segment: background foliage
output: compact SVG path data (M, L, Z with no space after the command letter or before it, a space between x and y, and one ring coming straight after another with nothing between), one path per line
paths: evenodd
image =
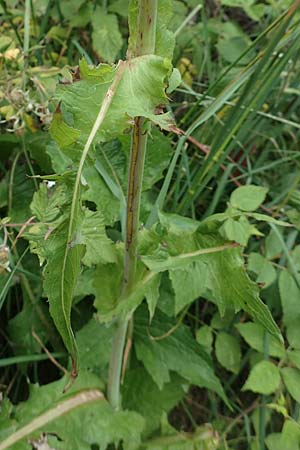
M22 0L1 1L0 6L0 176L1 227L0 231L1 383L0 449L150 449L154 450L223 449L300 449L299 407L300 401L300 270L299 71L299 4L288 1L225 0L160 2L157 58L143 61L122 85L122 95L111 114L122 118L103 129L84 167L81 194L83 208L76 216L82 233L75 258L82 263L72 305L72 322L80 358L80 374L74 385L62 396L71 365L64 345L72 352L72 337L60 338L51 318L47 298L55 303L72 200L71 189L81 150L99 107L97 99L105 94L104 83L114 78L114 67L105 65L96 70L89 65L126 59L128 32L128 1L31 0L29 15ZM152 128L146 159L141 218L145 226L141 234L138 290L123 304L117 302L122 275L122 236L130 139L122 110L127 104L130 116L143 115L159 123L164 132ZM123 410L115 413L102 395L106 387L109 357L116 314L126 317L135 308L132 352L122 388ZM160 57L172 58L173 33L176 39L173 64L177 69L168 85L169 115L154 116L152 109L165 101L164 79L171 66ZM129 82L137 88L134 76L143 78L152 93L153 104L146 105L143 89L128 91ZM3 447L1 443L38 419L38 424L12 445ZM214 255L198 254L199 248L218 247L233 241L239 245ZM284 338L279 340L276 327L259 298L259 287L261 300L269 307ZM173 115L183 135L170 132L170 119ZM56 327L63 313L57 312Z

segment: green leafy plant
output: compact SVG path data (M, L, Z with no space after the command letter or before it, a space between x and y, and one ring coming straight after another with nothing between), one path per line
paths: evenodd
M238 378L242 395L261 395L262 403L249 409L256 437L247 440L251 448L276 448L278 433L266 434L266 423L273 412L282 415L284 426L279 438L299 442L288 401L299 402L299 345L298 341L299 249L291 254L282 237L287 234L292 245L299 203L296 188L284 198L294 227L264 204L274 195L249 167L238 160L235 146L252 137L249 131L259 117L266 122L277 118L262 111L283 70L297 52L298 30L292 22L298 1L253 42L232 23L217 32L218 22L202 20L203 34L215 46L225 71L204 94L195 92L193 67L187 78L178 52L196 55L197 43L191 49L180 31L188 25L187 36L193 36L201 27L192 22L200 11L204 20L206 10L193 2L176 2L178 9L172 16L172 1L131 0L127 9L127 2L117 1L95 6L91 2L73 1L57 2L57 13L75 29L91 22L92 46L99 60L107 61L94 67L85 51L76 70L60 70L61 82L55 90L49 81L52 105L42 96L39 103L35 97L34 109L43 106L45 115L53 116L48 134L32 118L31 101L27 94L16 100L10 89L1 113L5 127L18 123L15 114L32 133L21 135L22 150L32 178L28 179L20 152L13 153L19 138L3 136L13 160L7 184L0 192L8 216L2 219L1 308L13 287L22 289L23 303L17 315L9 315L7 331L17 347L16 356L0 360L3 367L18 363L25 375L28 362L45 360L42 350L65 376L46 385L30 384L26 401L15 405L6 398L1 405L0 448L27 449L44 445L57 449L113 449L228 449L227 436L235 423L193 424L193 432L180 432L170 425L169 413L178 403L186 411L185 397L191 385L203 392L212 407L219 401L228 415L238 410L231 388ZM189 111L175 120L169 98L174 90L195 100ZM279 329L270 313L278 306L269 301L268 290L273 288L278 278L284 325ZM25 56L29 54L30 2L26 2L24 45ZM262 12L262 5L249 2L243 9L256 22ZM61 26L53 25L47 34L49 40L68 39ZM128 15L129 37L126 58L120 26ZM229 178L237 185L215 212ZM189 154L188 141L207 154L200 160ZM278 117L278 124L295 128L295 121ZM199 297L209 312L209 318L199 314ZM37 59L46 57L45 48L33 48ZM13 242L7 230L22 225ZM204 207L201 214L194 209L201 194ZM237 77L229 84L225 83L233 68ZM240 7L240 2L223 2L223 6ZM256 244L267 233L263 250ZM289 347L285 348L281 334L284 330ZM26 58L21 82L26 84ZM251 253L245 256L245 247L251 242ZM271 37L258 54L268 32ZM33 78L38 93L42 82ZM48 19L53 5L49 2L46 12ZM172 65L174 48L177 68ZM190 11L185 22L179 18ZM206 131L208 141L200 144ZM245 187L237 180L247 178ZM47 297L48 304L35 298ZM227 46L234 50L228 57ZM249 374L243 371L249 362ZM118 55L123 58L112 65Z

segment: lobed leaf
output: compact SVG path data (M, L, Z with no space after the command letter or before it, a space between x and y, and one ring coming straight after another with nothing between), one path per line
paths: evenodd
M258 286L250 280L246 272L240 250L236 245L227 242L219 235L217 223L210 232L198 222L198 228L195 232L195 221L188 221L190 228L186 228L188 224L172 215L164 215L164 228L155 227L148 232L144 231L144 237L140 247L141 259L152 272L169 271L169 275L173 283L173 288L177 294L176 305L177 312L186 304L200 296L216 302L222 316L227 308L232 308L236 311L243 309L249 313L267 329L270 333L280 335L279 330L272 317L266 305L260 300ZM182 282L187 281L184 290L179 281L180 277Z
M210 359L206 353L192 336L187 326L181 325L170 335L159 340L154 340L151 336L156 337L160 337L174 327L175 321L169 318L158 309L149 328L149 321L146 315L145 308L141 307L136 313L135 317L134 340L136 353L139 360L143 362L144 366L160 389L170 381L170 372L174 371L194 385L205 387L214 391L227 403L227 398L217 377L215 376Z

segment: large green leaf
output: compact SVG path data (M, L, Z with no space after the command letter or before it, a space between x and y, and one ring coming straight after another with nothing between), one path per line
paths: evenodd
M176 322L157 310L149 328L149 320L147 316L145 308L141 307L136 313L135 318L134 338L135 348L138 359L142 361L146 369L160 389L170 381L170 372L174 371L194 385L210 389L218 393L226 403L226 396L218 379L214 374L211 362L207 354L192 336L188 327L181 325L168 336L162 336L167 332L174 327ZM151 336L158 338L162 338L158 340L154 340Z
M84 245L78 244L69 247L66 253L66 248L69 244L66 238L68 229L65 223L64 225L54 232L48 241L47 250L48 254L47 263L44 269L44 290L48 298L50 313L59 332L72 358L74 376L78 371L77 362L77 349L71 325L71 312L72 302L81 268L80 263L85 251Z
M78 209L72 242L67 241L68 231L68 215L70 211L71 194L70 189L71 181L62 182L57 180L55 187L48 188L46 183L42 183L39 190L34 196L31 208L39 222L32 226L26 236L30 242L32 252L37 253L42 264L46 259L46 264L44 268L44 290L49 300L50 313L74 362L77 357L76 345L72 331L70 317L73 297L75 293L78 278L81 271L81 261L87 265L95 264L101 262L111 262L115 261L114 247L106 235L101 213L82 208Z
M23 450L28 450L32 448L30 441L37 442L43 433L47 434L49 447L59 450L90 450L92 445L97 445L100 450L105 450L110 443L124 442L124 448L128 450L134 450L138 448L140 443L140 435L144 426L144 419L135 412L124 411L120 412L114 412L106 400L102 392L103 384L99 378L87 372L83 372L76 384L67 394L61 394L67 379L63 379L41 387L34 385L30 386L30 395L28 400L7 411L8 416L0 431L0 449Z
M68 192L68 185L58 185L55 189L51 188L47 188L46 184L41 184L40 190L34 196L31 208L36 217L40 222L32 226L27 234L27 237L31 244L31 250L39 256L42 264L46 259L46 264L44 268L44 290L49 300L49 305L50 313L59 332L72 358L74 371L76 371L77 350L71 326L70 316L73 296L79 274L81 270L80 263L84 253L84 245L77 245L79 237L79 229L74 230L72 237L73 241L68 242L68 229L67 216L70 210L70 195ZM63 215L57 216L62 208L65 208ZM81 222L78 219L77 228Z
M210 300L212 299L217 303L221 316L228 307L236 310L243 309L249 313L267 329L271 334L280 334L278 329L266 305L260 300L258 286L250 280L245 270L240 248L222 238L218 232L218 224L211 223L211 227L203 226L199 223L196 229L197 222L191 220L187 222L172 215L161 215L161 226L155 226L148 232L144 232L140 250L144 264L152 271L158 272L168 270L171 278L174 282L173 286L176 296L176 307L177 311L189 301L195 299L200 295ZM184 284L185 290L179 283L180 278L182 282L189 281ZM181 272L177 269L185 270L187 272Z
M171 69L171 64L161 57L153 55L145 55L121 63L123 72L121 76L113 99L102 123L96 134L96 141L109 141L118 136L132 126L132 118L139 116L145 117L166 130L175 125L170 113L156 114L155 110L157 106L167 104L167 98L165 92L166 82ZM68 86L60 86L57 91L56 96L61 103L62 113L65 120L56 120L51 127L52 136L56 138L59 145L65 146L66 136L59 138L61 134L60 128L65 129L65 122L74 129L79 130L80 135L76 140L76 146L72 145L73 158L82 152L79 144L84 145L94 124L100 108L109 87L119 72L120 66L110 66L102 64L96 68L88 66L85 60L80 61L80 72L81 80Z

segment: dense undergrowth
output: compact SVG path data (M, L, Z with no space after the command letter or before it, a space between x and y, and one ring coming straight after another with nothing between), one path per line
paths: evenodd
M144 2L120 0L0 0L0 309L0 389L0 449L81 450L87 449L204 450L300 450L300 160L299 146L300 86L299 1L212 0L150 1L149 22L141 12ZM142 150L146 149L144 173L141 178Z

